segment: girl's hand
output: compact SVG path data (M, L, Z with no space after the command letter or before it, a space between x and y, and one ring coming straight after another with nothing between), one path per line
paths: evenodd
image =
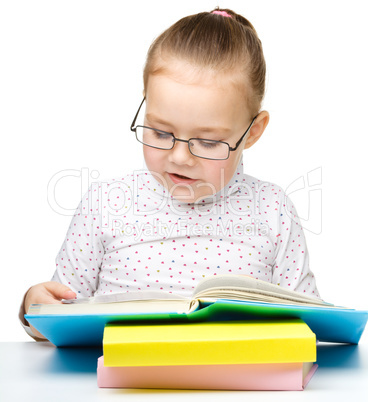
M76 298L76 293L66 286L57 282L50 281L38 284L34 286L29 289L26 295L24 304L25 312L28 312L29 306L32 304L61 304L61 299L72 299ZM45 339L47 339L33 327L30 325L31 330L36 336Z

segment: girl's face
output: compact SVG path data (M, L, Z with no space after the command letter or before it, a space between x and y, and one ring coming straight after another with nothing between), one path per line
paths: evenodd
M253 118L247 110L244 93L237 89L230 76L223 74L216 74L207 70L201 73L193 67L184 62L176 62L170 70L158 75L151 75L148 81L146 93L146 111L144 119L144 125L161 130L173 133L176 138L187 140L191 138L212 139L226 142L233 148L249 126ZM235 172L244 148L251 146L262 135L265 125L257 137L257 118L250 131L235 151L231 151L228 160L210 160L197 157L191 154L188 148L188 143L182 142L176 142L172 150L162 150L143 146L145 163L154 176L176 199L190 203L197 202L218 192L227 184ZM190 179L182 179L176 175L185 176Z

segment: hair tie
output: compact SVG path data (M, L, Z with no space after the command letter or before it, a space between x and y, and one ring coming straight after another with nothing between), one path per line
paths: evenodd
M225 11L215 10L211 12L213 13L211 14L217 14L222 16L225 17L233 18L232 16Z

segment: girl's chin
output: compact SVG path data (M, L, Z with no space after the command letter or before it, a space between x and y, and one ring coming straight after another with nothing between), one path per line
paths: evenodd
M194 189L189 186L181 186L175 185L170 188L169 191L172 197L174 197L176 200L188 203L197 203L201 202L201 201L206 198L211 197L215 194L199 194L194 191Z
M169 190L171 195L172 196L179 201L187 202L190 203L195 202L196 196L195 198L195 193L192 188L191 189L189 185L185 187L180 185L180 189L176 184L176 186L172 186Z

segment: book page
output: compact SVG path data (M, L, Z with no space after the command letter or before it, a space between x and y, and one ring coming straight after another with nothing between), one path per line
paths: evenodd
M316 297L310 296L306 296L300 293L286 289L276 285L250 277L241 275L229 275L210 276L201 281L194 290L194 298L223 298L241 300L260 301L278 303L294 302L298 304L314 305L327 307L333 305L325 302Z
M301 306L301 305L313 307L335 307L335 306L323 302L321 303L305 302L304 300L300 300L285 296L276 296L272 293L268 294L264 291L262 294L249 291L240 288L236 289L234 288L230 289L222 288L212 288L199 293L196 295L196 299L201 301L210 302L214 302L217 300L223 300L244 301L268 303L278 304L297 305Z
M189 310L191 305L191 301L187 299L177 300L141 300L106 303L57 304L32 304L28 311L28 315L83 315L106 314L118 314L127 315L131 314L170 313L187 313Z
M97 295L92 297L88 297L76 299L63 299L62 302L64 304L94 304L123 302L127 301L156 300L189 300L186 297L172 293L156 291L145 291L132 291L120 293L115 293L104 295Z

